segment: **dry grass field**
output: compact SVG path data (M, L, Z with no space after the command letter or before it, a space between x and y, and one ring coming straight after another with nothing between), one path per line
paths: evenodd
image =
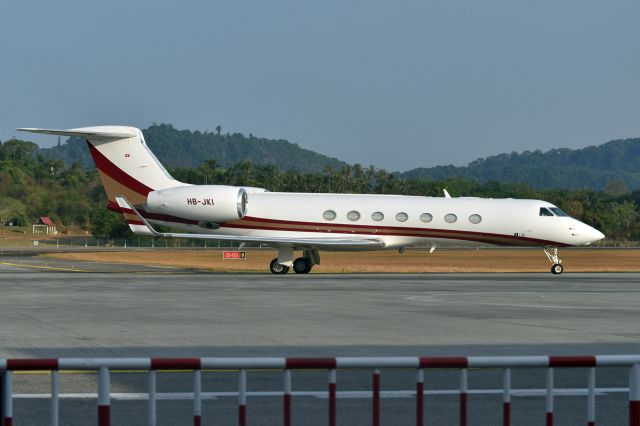
M437 250L431 254L424 250L408 250L403 254L393 251L338 253L321 253L322 264L314 267L313 273L414 272L547 272L551 266L542 250L494 249L481 249L479 250ZM114 263L153 265L227 272L267 272L269 263L277 254L273 250L246 250L247 256L246 260L222 260L222 250L188 250L126 250L119 252L96 252L56 253L44 255L50 257L71 260ZM567 272L640 272L640 250L622 249L566 249L559 251Z

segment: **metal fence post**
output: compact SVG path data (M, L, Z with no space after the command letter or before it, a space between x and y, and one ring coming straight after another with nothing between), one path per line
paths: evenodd
M13 413L12 406L12 374L11 370L6 370L4 373L3 387L4 389L3 408L4 406L4 426L12 426L12 417Z
M200 426L201 424L202 410L201 381L202 383L201 370L194 370L194 374L193 393L194 395L193 404L194 426Z
M590 367L588 371L588 391L587 410L587 414L588 426L595 426L595 410L596 412L595 403L595 388L596 376L594 367Z
M631 366L629 374L629 422L630 426L640 426L640 364L635 364Z
M239 395L238 420L239 426L246 426L246 369L241 369L239 373Z
M503 426L510 426L511 422L510 420L511 408L511 368L505 368L503 372Z
M467 373L467 369L464 368L460 370L460 393L459 397L460 401L459 414L460 426L467 426L467 394L468 386Z
M546 374L546 399L545 403L546 407L546 426L553 426L554 397L553 395L554 383L554 370L552 367L548 367Z
M5 384L4 379L5 371L3 370L1 371L0 372L0 422L4 423L5 413L5 404L4 400L5 390Z
M156 370L149 370L148 383L148 422L149 426L156 426L157 422L157 412L156 408L157 394L157 374Z
M372 380L372 422L373 426L380 426L380 369L374 369Z
M98 426L110 426L110 384L109 369L103 366L99 368L98 381Z
M336 424L336 380L336 369L331 369L329 373L329 426L335 426Z
M50 422L51 426L58 426L59 422L59 391L58 370L51 370L51 397L50 406L51 404L50 413Z
M417 369L416 388L416 426L424 426L424 369Z
M284 408L283 418L284 422L284 426L291 426L291 393L292 389L291 370L287 369L284 372L284 402L283 400L284 405L283 410Z

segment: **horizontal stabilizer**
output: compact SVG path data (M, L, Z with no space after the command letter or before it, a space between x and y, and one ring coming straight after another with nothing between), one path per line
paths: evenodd
M292 238L284 237L227 235L219 234L204 234L176 233L158 232L151 225L124 196L117 196L116 200L119 206L124 210L133 211L137 217L137 220L143 224L146 229L145 233L137 231L132 227L133 233L142 233L159 237L186 238L215 240L222 241L252 242L270 245L288 245L304 247L324 247L351 248L355 249L360 248L369 248L384 247L385 243L382 239L366 237L358 238L342 238L338 237L320 238Z
M122 139L132 137L134 137L138 134L125 128L113 126L104 126L102 127L94 127L70 129L65 130L34 128L19 128L15 130L35 133L65 136L75 136L96 139Z

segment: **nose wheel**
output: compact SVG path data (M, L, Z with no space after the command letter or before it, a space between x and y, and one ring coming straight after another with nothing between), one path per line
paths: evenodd
M547 257L552 264L551 271L552 274L557 275L562 274L563 270L562 261L558 255L558 251L557 247L547 248L545 246L544 251Z

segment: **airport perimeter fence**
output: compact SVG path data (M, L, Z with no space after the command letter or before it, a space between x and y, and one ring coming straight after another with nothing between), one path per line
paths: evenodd
M238 425L245 426L247 421L247 374L248 370L279 371L283 373L282 408L282 423L286 426L292 425L292 373L297 370L324 370L328 372L327 407L327 419L329 426L335 426L337 419L336 399L338 370L370 370L372 375L371 403L372 407L370 421L375 426L380 426L380 370L410 369L415 371L415 422L417 426L425 425L425 370L442 369L454 369L459 371L459 417L461 426L466 426L469 418L468 405L468 375L475 370L502 369L502 425L511 425L511 397L514 391L511 385L512 370L522 368L540 368L546 376L545 412L541 414L548 426L554 425L554 369L587 368L587 422L589 426L596 425L596 367L628 368L628 412L629 426L640 426L640 355L606 355L601 356L512 356L444 357L349 357L327 358L71 358L49 359L12 359L0 360L0 370L3 374L2 385L2 416L5 426L13 425L13 371L51 371L50 424L55 426L59 425L59 384L58 371L64 370L98 371L97 398L98 426L109 426L111 417L110 396L110 372L125 370L148 370L148 425L155 426L157 421L157 372L169 370L191 371L193 376L193 390L191 396L193 404L193 425L202 425L202 374L208 370L223 371L236 371L238 375Z

